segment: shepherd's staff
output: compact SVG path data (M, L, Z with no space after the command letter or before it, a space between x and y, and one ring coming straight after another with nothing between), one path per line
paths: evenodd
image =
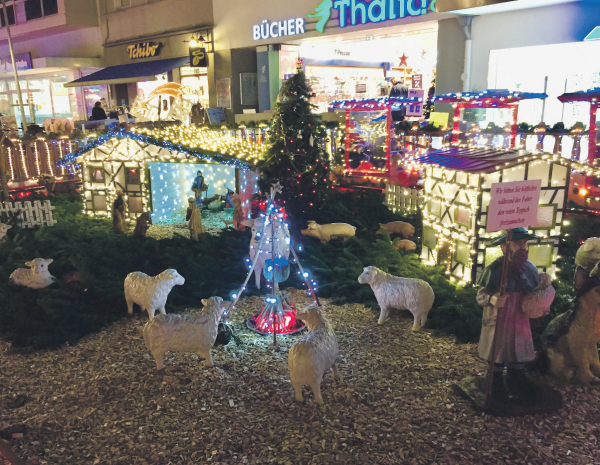
M497 357L498 348L499 343L498 332L499 313L502 308L496 307L496 320L490 360L485 386L486 404L485 403L486 409L490 409L491 397L490 395L493 383L493 376L495 364ZM512 239L512 229L507 230L505 248L499 297L502 297L506 295L507 280L510 250L510 243Z

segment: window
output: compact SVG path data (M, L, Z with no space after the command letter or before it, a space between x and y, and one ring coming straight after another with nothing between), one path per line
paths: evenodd
M25 12L26 20L28 21L41 18L45 16L53 15L58 13L58 7L57 0L25 0L24 4L25 6Z
M15 23L15 18L14 9L13 5L9 5L6 7L6 11L8 18L9 25L14 25ZM4 13L3 8L0 7L0 23L2 27L6 27L5 17Z
M131 0L115 0L115 9L120 9L127 8L131 6Z
M135 168L126 168L126 180L127 184L140 184L140 174L139 169Z
M91 167L89 168L90 172L90 182L93 183L101 183L103 184L105 182L104 171L102 168L95 167Z

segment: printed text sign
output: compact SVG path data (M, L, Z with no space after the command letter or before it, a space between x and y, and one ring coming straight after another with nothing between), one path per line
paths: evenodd
M537 222L537 213L541 189L541 180L533 180L529 181L521 181L506 183L498 183L492 184L490 204L488 210L487 224L486 231L491 232L521 227L527 228L531 226L535 226Z

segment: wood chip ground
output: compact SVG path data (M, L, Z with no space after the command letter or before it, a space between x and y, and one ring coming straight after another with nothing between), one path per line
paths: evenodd
M258 310L262 302L257 296L242 300L232 317L238 340L212 351L216 367L206 369L195 354L168 354L165 376L157 374L155 364L145 348L140 331L147 318L144 314L125 319L71 347L25 355L16 353L6 344L0 345L0 429L21 424L28 428L23 438L10 440L13 448L29 465L48 464L122 465L147 464L269 464L599 464L598 438L600 433L600 390L558 385L564 397L565 408L553 414L514 418L495 418L482 415L453 393L452 385L465 376L483 374L486 366L477 357L475 345L456 345L451 338L433 337L429 332L412 333L410 314L398 312L384 325L377 325L377 314L361 305L324 306L340 340L342 382L334 382L329 373L322 384L325 407L316 406L311 392L306 388L304 405L295 403L287 367L287 352L298 336L280 337L278 349L271 346L272 338L257 336L246 328L245 319ZM29 399L22 408L9 409L10 399L23 394ZM293 291L294 300L301 307L310 300L302 291Z

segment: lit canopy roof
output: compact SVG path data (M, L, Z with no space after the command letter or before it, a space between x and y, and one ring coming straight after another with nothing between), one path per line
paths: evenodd
M419 103L423 101L423 99L416 97L412 98L404 97L389 97L359 99L345 100L339 100L331 102L329 106L329 110L344 109L353 110L357 109L361 110L376 109L381 109L389 107L393 110L402 106L405 106L411 103Z
M206 161L244 169L253 168L262 155L262 147L254 143L232 137L219 131L178 124L149 125L131 126L111 131L93 140L79 149L67 155L59 161L60 165L76 162L79 158L84 157L94 149L107 143L111 140L128 138L142 144L153 145L170 151L179 153Z
M443 94L434 96L432 100L437 103L457 103L466 106L479 107L483 108L488 107L500 107L506 105L513 105L522 100L529 99L543 99L549 96L544 93L532 93L516 91L510 91L506 89L489 89L481 92L464 92Z
M566 93L558 97L559 100L564 103L571 102L590 102L594 100L600 100L600 87L595 87L597 88L592 88L585 91L581 91L570 93Z

